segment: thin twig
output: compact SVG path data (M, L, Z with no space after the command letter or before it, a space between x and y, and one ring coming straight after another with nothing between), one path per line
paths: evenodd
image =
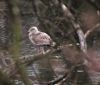
M90 29L86 31L88 32L85 33L85 38L87 38L90 34L92 32L97 29L100 29L100 23L98 23Z
M59 83L62 85L61 83L63 83L68 79L70 78L72 73L77 66L79 66L79 64L75 64L77 65L72 66L70 70L66 72L63 76L49 82L47 85L53 85Z

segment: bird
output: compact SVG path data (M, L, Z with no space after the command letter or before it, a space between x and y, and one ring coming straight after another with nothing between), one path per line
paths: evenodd
M52 47L54 47L56 44L48 34L39 30L38 29L36 26L31 26L33 27L29 28L28 33L29 31L28 37L29 35L29 39L36 49L39 54L45 54L50 51L49 49L45 51L45 48Z

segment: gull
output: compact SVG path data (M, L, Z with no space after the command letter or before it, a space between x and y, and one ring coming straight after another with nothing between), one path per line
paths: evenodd
M50 49L49 51L48 47L54 47L56 43L55 43L47 33L39 31L37 27L36 26L32 26L28 31L29 32L28 37L29 35L29 39L32 43L36 49L39 54L42 54L40 53L44 54L50 51ZM45 51L45 48L47 48L48 50Z

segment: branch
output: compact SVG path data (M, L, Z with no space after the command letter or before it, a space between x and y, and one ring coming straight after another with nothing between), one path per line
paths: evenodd
M21 61L21 64L30 65L30 64L33 64L35 62L42 59L47 58L52 56L48 56L48 55L52 55L53 53L59 52L60 50L62 50L64 47L67 46L67 47L72 47L73 46L73 44L67 44L67 45L58 46L56 49L52 49L48 52L46 54L40 54L40 55L38 55L36 54L36 55L27 55L27 56L21 56L19 61ZM13 70L13 72L11 71L11 72L9 72L9 74L7 75L12 76L16 74L18 70L17 69L16 70ZM13 64L10 69L12 69ZM79 45L77 42L76 45ZM8 71L7 71L8 72Z
M66 44L64 45L58 46L56 49L52 48L51 48L49 52L44 53L46 54L41 54L31 55L23 56L20 58L20 62L21 60L23 64L29 65L35 62L44 58L52 57L47 55L52 55L52 54L62 50L64 47L71 47L75 45L71 44ZM76 43L76 45L79 45L79 43Z
M88 32L85 33L85 38L87 38L90 34L92 32L97 29L99 29L100 25L100 23L97 24L90 29L86 31Z
M45 54L35 55L26 56L22 56L18 59L21 59L18 61L22 62L20 64L24 65L22 64L26 65L29 65L35 62L36 61L40 60L41 59L51 57L47 55L49 55L57 51L58 50L54 49L49 52ZM10 77L14 75L18 72L17 67L16 70L15 69L12 73L8 74Z
M63 76L49 82L47 85L53 85L59 83L61 83L58 85L62 85L62 83L63 83L71 77L72 73L76 68L77 67L81 65L79 64L75 64L77 65L72 66L70 70L66 72Z
M69 18L69 20L71 23L77 34L79 38L80 48L84 53L87 53L87 45L85 37L81 27L79 23L76 22L75 18L71 12L66 5L62 2L61 3L62 10L63 12L65 17Z

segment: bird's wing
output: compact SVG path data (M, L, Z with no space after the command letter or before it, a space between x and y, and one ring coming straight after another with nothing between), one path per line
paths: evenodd
M39 45L50 45L50 44L52 40L49 35L43 32L40 32L35 38L35 42Z

